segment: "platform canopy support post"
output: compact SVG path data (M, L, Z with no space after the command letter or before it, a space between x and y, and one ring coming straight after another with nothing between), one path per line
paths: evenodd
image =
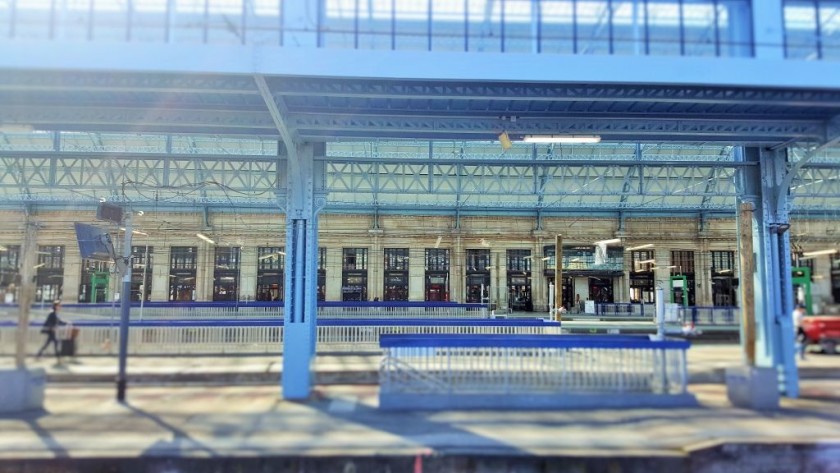
M778 373L778 389L780 394L790 397L798 397L799 392L797 367L795 360L793 321L791 316L793 301L789 230L790 226L789 214L790 200L787 173L791 172L788 168L786 149L776 150L749 147L736 150L736 159L754 165L741 168L738 177L738 206L748 203L755 209L751 212L738 213L738 219L751 217L752 233L752 256L746 256L754 261L754 268L740 268L740 279L753 278L753 304L755 313L754 328L746 327L755 334L746 333L741 342L745 352L754 357L755 367L770 368ZM749 250L749 246L739 242L741 251ZM754 343L754 348L744 345Z
M314 161L315 144L304 143L296 145L295 159L290 155L287 160L286 217L286 259L284 303L284 337L282 383L283 398L289 400L302 400L309 397L312 383L312 364L316 350L317 327L318 233L318 213L325 203L325 197L323 193L324 171L323 161Z
M556 312L555 320L558 322L562 322L562 310L563 306L562 302L563 290L562 292L563 285L562 262L563 254L562 243L563 241L562 234L557 234L555 240L555 295L554 308Z

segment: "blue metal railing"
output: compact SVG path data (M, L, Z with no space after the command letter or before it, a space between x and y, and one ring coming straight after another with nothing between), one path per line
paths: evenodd
M697 326L734 325L740 324L740 311L738 307L707 307L695 306L689 307L681 308L681 320L685 323L691 323Z
M449 326L522 327L543 327L554 326L559 327L560 323L537 318L531 319L520 319L318 319L318 326L397 326L401 327L414 326L422 327ZM280 318L256 318L258 319L212 320L193 319L181 320L146 320L142 321L134 320L129 322L130 327L277 327L284 327L284 320ZM94 319L74 319L72 325L82 327L113 327L117 325L117 321L105 321ZM0 328L17 326L17 321L0 321ZM42 321L38 320L29 322L29 327L38 327L42 326Z
M595 305L595 316L601 316L624 317L633 318L652 318L655 314L655 304L629 303L599 303Z
M488 314L486 305L448 302L330 302L318 302L318 316L322 318L438 318L486 318ZM282 318L284 309L283 302L155 302L145 303L141 310L140 303L131 303L131 319L164 319L168 320L187 319L219 319ZM119 317L119 304L104 303L106 304L63 304L62 315L70 318L79 319L96 317L105 318ZM15 305L0 305L0 319L14 317ZM48 312L50 306L33 305L39 314Z
M685 350L690 347L690 343L683 340L672 340L654 341L647 336L625 335L611 335L607 336L591 335L564 335L555 337L538 335L534 336L520 335L516 336L498 335L467 336L461 335L383 335L380 339L380 347L385 348L438 347L448 347L452 348L465 347L533 348L612 348L627 349L644 348L667 349L680 349Z

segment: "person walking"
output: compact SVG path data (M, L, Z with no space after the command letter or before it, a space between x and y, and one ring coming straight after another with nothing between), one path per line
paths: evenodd
M805 306L797 304L794 309L792 315L793 323L795 334L795 344L800 360L806 360L807 337L803 328L803 319L806 314Z
M61 361L56 330L59 325L66 325L66 322L59 318L58 314L62 305L59 301L55 301L52 306L52 310L48 315L41 329L41 333L46 334L47 338L45 342L36 355L36 359L40 358L45 349L46 349L52 341L55 354L58 361Z

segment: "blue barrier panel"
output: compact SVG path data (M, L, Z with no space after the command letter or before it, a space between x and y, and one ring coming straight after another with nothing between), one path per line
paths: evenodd
M683 321L692 323L697 326L710 325L736 325L741 322L737 319L739 308L731 306L696 306L683 308Z
M318 326L451 326L514 327L560 327L561 323L539 319L322 319L318 321ZM283 326L283 318L268 319L264 317L255 319L213 320L188 319L184 320L162 320L130 321L130 327L226 327L249 326ZM71 321L75 326L106 327L118 325L119 321L108 321L79 319ZM13 321L0 321L0 327L13 327L18 324ZM43 323L39 321L30 321L30 327L38 327Z
M329 301L319 301L317 307L346 308L419 308L425 307L432 308L464 308L479 309L486 308L487 304L474 303L438 302L416 301L363 301L359 302ZM284 307L283 301L248 301L238 302L234 301L216 302L203 301L171 302L152 301L143 303L143 308L259 308ZM105 309L110 308L119 309L120 303L73 303L61 304L64 309L93 308ZM51 303L34 303L31 307L35 309L51 307ZM18 304L11 304L1 303L0 308L17 308ZM131 302L130 306L140 308L140 302Z
M417 347L488 347L511 348L563 348L582 347L605 348L646 348L679 349L685 350L690 347L690 343L683 340L666 340L662 341L652 340L647 336L624 335L471 335L381 335L380 346L384 348Z

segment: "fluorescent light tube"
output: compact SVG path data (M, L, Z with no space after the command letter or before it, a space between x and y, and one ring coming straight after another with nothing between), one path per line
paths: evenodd
M214 244L215 246L215 241L205 235L201 233L196 233L196 236L201 239L211 244Z
M620 243L622 239L618 238L613 238L615 239L612 239L597 241L594 243L599 245L602 244L607 244Z
M132 230L132 234L144 236L148 236L148 233L137 230ZM120 227L119 230L125 232L126 230L126 228L124 227Z
M825 249L827 250L822 250L807 252L802 252L803 256L815 256L831 254L835 253L839 250L835 249Z
M635 247L627 248L627 251L632 251L647 248L653 247L655 245L651 244L646 244L638 246Z
M601 142L601 137L597 135L526 135L523 139L524 142L533 143L577 143L584 144L588 143L592 144Z
M4 123L0 125L0 133L30 133L34 131L34 126L27 124Z

